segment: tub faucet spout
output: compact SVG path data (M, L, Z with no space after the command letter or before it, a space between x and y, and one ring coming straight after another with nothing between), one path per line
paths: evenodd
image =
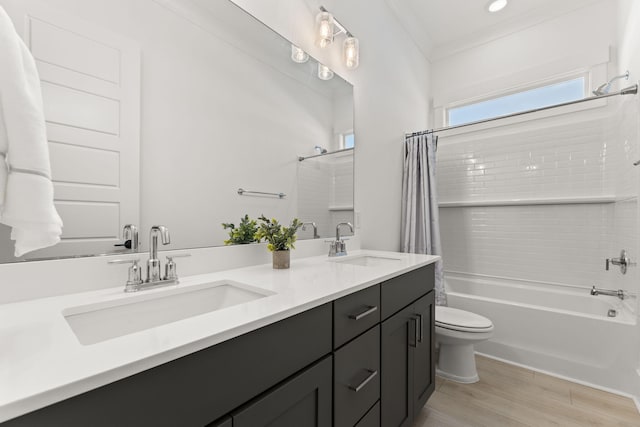
M591 295L595 296L602 295L613 296L617 296L619 299L624 300L627 296L624 290L620 289L618 290L614 290L600 289L593 286L590 292Z

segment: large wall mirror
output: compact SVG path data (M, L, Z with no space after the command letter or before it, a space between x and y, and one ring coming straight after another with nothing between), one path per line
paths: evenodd
M319 77L317 61L295 56L291 43L227 0L0 0L36 59L42 83L57 208L64 222L63 240L59 245L14 259L8 228L0 225L0 262L124 252L122 227L134 223L140 231L140 251L148 250L148 231L153 224L168 226L172 242L166 249L198 248L223 245L229 234L221 223L238 223L246 213L254 219L262 214L288 223L294 217L317 224L316 238L334 236L336 223L353 220L353 87L337 75L325 81ZM312 225L299 231L298 239L315 238Z

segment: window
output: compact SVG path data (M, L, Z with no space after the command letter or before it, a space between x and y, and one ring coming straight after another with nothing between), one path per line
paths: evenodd
M447 126L454 126L492 118L572 101L584 98L585 94L585 77L581 77L507 95L458 107L447 109Z
M353 132L354 131L347 131L347 132L339 134L339 148L342 149L354 148L355 142L355 136Z

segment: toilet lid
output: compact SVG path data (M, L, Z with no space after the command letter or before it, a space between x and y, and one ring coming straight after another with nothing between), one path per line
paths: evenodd
M490 320L480 315L466 311L444 306L436 306L435 311L435 324L451 329L474 330L479 330L492 329L493 325Z

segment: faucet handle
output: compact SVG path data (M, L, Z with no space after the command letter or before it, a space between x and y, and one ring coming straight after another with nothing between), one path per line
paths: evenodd
M134 292L139 290L139 286L143 283L141 276L141 267L139 266L140 258L134 259L123 259L108 261L108 264L132 264L128 271L128 279L125 288L125 292Z
M164 280L178 280L176 263L172 260L175 258L191 257L191 253L185 253L181 254L167 255L166 257L167 261L165 265L165 273Z

